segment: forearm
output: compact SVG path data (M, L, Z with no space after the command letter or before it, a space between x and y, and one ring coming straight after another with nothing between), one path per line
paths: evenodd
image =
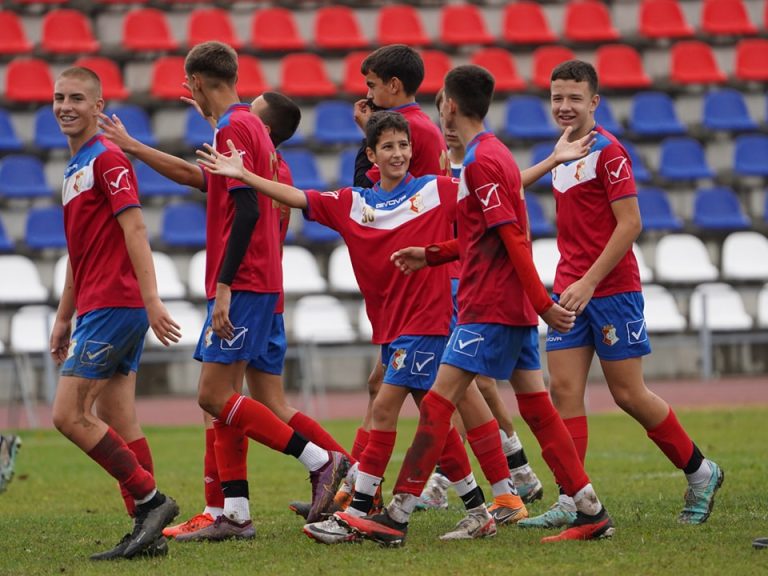
M430 245L425 248L425 253L426 261L428 266L436 266L448 263L459 259L458 241L455 239L451 239L443 242Z
M124 151L131 154L164 176L180 184L193 187L202 190L205 184L203 174L200 168L195 164L173 155L166 153L134 140L130 146L124 147Z
M508 255L514 266L525 293L531 302L537 314L541 315L551 307L553 303L537 272L530 252L528 248L524 234L513 224L505 224L498 227L499 234L505 246Z
M138 281L140 291L143 302L147 306L159 298L157 286L153 259L147 236L146 228L142 219L138 222L131 222L131 225L122 227L127 251L135 274Z
M67 259L67 269L65 282L57 310L57 318L65 322L70 321L75 312L74 288L73 275L70 262Z
M235 211L232 226L225 250L224 259L217 281L222 284L231 285L250 244L251 236L260 216L256 194L252 189L242 189L231 192L235 205Z
M244 168L243 167L241 175L236 178L260 192L282 204L295 208L303 209L308 206L306 196L303 191L297 188L271 180L267 179L255 174Z
M534 183L557 166L557 163L554 158L554 154L551 154L550 156L533 166L521 171L521 176L522 186L526 188Z

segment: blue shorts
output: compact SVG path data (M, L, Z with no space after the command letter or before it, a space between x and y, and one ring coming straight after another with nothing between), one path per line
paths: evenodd
M401 336L390 343L381 346L381 358L386 370L383 379L384 383L418 390L429 390L435 381L441 356L446 345L447 337L443 336Z
M98 380L111 378L116 372L126 375L137 370L143 347L145 335L149 326L146 310L142 308L105 308L91 311L78 317L75 329L72 335L67 358L61 368L61 375Z
M255 358L252 358L249 362L248 367L267 373L275 375L281 375L283 371L285 357L287 349L287 344L283 314L274 313L273 317L267 345L267 351Z
M540 368L537 327L524 327L485 323L471 323L456 326L445 350L441 362L454 366L475 374L479 374L498 379L509 379L515 369L535 370Z
M459 285L459 278L450 278L451 286L451 293L453 309L449 328L450 332L452 333L456 325L457 320L458 316L458 305L457 296Z
M588 346L595 349L599 358L607 360L620 360L648 355L651 351L643 313L644 300L641 292L628 292L592 299L581 314L577 316L574 328L565 334L549 329L546 340L546 351L552 351ZM555 302L559 299L555 294Z
M233 339L223 340L216 335L212 327L212 315L215 299L209 300L207 318L200 338L194 354L195 359L204 362L212 362L224 364L230 364L259 357L267 351L271 327L278 294L237 291L232 292L229 314L230 321L234 327Z

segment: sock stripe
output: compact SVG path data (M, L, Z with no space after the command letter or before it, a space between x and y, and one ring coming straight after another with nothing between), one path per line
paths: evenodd
M245 397L240 395L229 412L226 419L226 424L231 425L234 417L239 408L240 404L241 404Z

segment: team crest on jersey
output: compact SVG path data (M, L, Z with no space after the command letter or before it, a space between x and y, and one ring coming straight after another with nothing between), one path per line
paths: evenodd
M213 329L210 325L206 328L204 336L204 346L207 348L211 346L212 342Z
M409 199L410 206L410 210L416 213L419 213L424 210L424 204L423 199L420 193L417 193Z
M499 187L499 183L490 183L477 188L475 192L482 206L482 210L484 213L501 205L498 189Z
M404 366L407 354L407 350L400 348L394 352L392 356L391 365L394 370L400 370Z
M611 346L615 345L619 340L619 339L616 333L616 329L614 325L609 324L602 327L603 340L602 340L604 344Z
M112 196L122 192L131 190L131 184L129 176L130 171L129 168L122 166L117 166L104 172L103 177L107 188Z
M584 169L586 162L583 158L576 165L574 173L574 178L580 182L584 177Z

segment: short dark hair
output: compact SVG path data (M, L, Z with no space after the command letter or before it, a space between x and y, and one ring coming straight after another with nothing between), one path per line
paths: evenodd
M597 73L594 67L590 63L579 60L569 60L560 64L553 69L551 76L551 81L559 80L572 80L578 82L587 82L593 95L598 93L599 85Z
M456 102L460 112L467 117L483 120L487 113L494 93L495 81L492 75L486 69L476 65L462 65L454 68L446 75L444 82L444 97L452 99Z
M187 55L185 61L185 71L188 77L196 73L223 82L229 85L234 85L237 79L238 69L238 59L237 54L233 48L224 43L216 41L209 41L194 46Z
M444 88L441 87L436 94L435 99L435 105L439 113L442 102L443 101L445 96L445 92Z
M301 118L301 112L299 107L292 99L278 92L266 92L261 95L268 106L259 115L261 119L270 129L270 137L274 146L277 147L292 136L298 128Z
M99 76L92 70L90 68L78 66L73 66L68 68L67 68L60 73L59 78L75 78L92 83L96 91L97 98L102 98L102 84Z
M366 125L365 134L366 132L366 146L374 151L382 133L388 130L392 130L396 132L402 132L406 133L410 143L411 137L410 128L408 122L404 116L398 112L388 111L379 111L372 114Z
M415 94L423 81L425 72L422 58L413 48L403 44L393 44L378 48L364 59L361 65L361 74L366 75L371 71L386 83L394 77L400 80L407 95Z

